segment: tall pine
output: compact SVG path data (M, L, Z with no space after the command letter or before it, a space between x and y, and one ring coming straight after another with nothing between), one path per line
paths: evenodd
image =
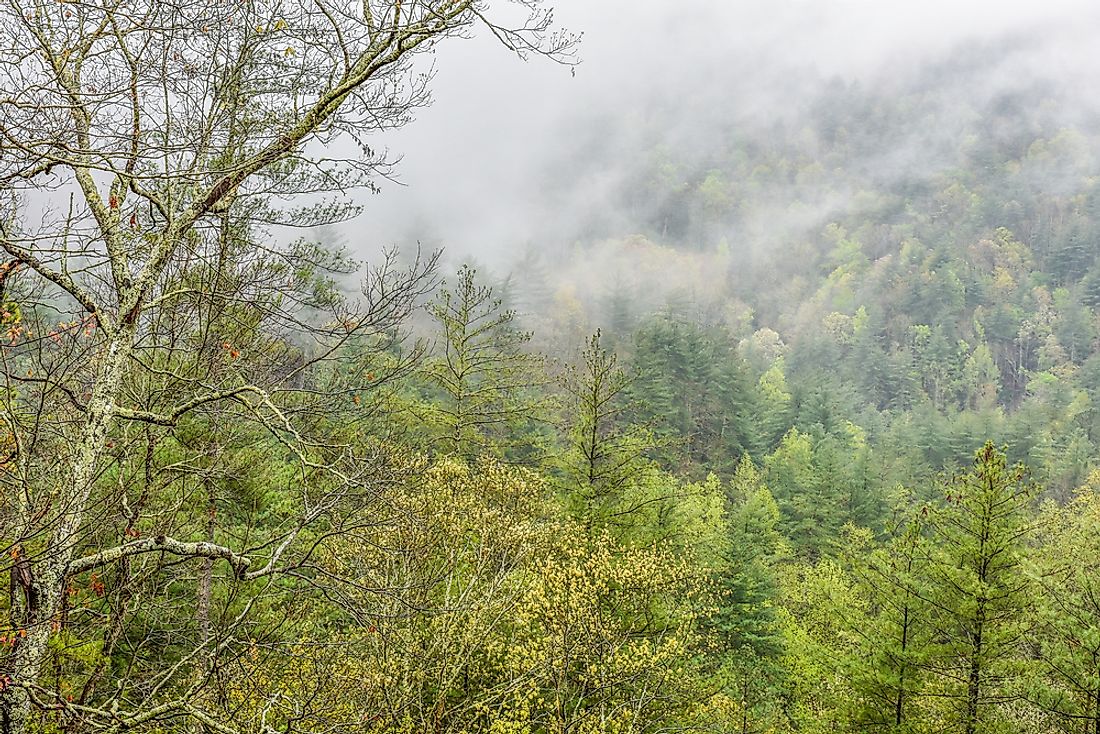
M971 734L1015 730L1002 709L1018 697L1015 660L1021 649L1033 587L1022 565L1025 548L1034 526L1030 505L1037 491L1023 465L1009 466L1004 452L987 443L976 454L973 469L945 483L945 504L931 516L931 549L927 578L923 586L928 603L932 606L935 631L941 642L927 666L935 680L933 693L948 705L942 715L950 731Z

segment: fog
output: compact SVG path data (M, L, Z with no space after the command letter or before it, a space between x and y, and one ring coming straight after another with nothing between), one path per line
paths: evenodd
M1100 26L1100 7L1080 0L1037 2L886 2L791 0L780 2L697 0L629 3L559 0L555 4L557 24L583 33L580 64L573 69L539 58L521 62L485 34L444 44L435 56L434 102L412 124L382 140L399 161L395 181L387 181L344 233L353 249L365 255L384 245L444 247L452 257L470 257L505 269L529 246L551 253L576 242L629 235L641 229L630 211L620 211L623 180L642 154L662 146L675 151L678 160L705 159L713 142L740 131L766 139L769 127L779 124L796 129L807 109L835 89L919 91L939 107L932 125L915 123L895 139L883 140L861 165L884 187L900 176L911 179L950 164L965 127L985 124L973 118L987 101L1040 82L1055 83L1064 95L1054 102L1068 124L1097 110L1095 38ZM851 202L835 190L792 219L782 193L776 212L757 212L772 228L783 211L779 229L814 226ZM735 246L751 246L754 233L739 232ZM914 118L930 113L918 106Z

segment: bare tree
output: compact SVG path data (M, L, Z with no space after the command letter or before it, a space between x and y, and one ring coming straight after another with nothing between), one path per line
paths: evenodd
M480 23L513 50L567 60L574 38L551 30L549 13L538 0L511 0L522 21L512 27L495 21L483 0L429 0L261 2L127 0L5 2L0 11L0 247L9 257L0 277L7 343L3 350L3 537L11 579L10 628L14 641L3 660L2 730L21 734L28 729L33 706L88 728L112 730L157 726L182 718L214 731L233 730L204 708L198 685L178 685L193 660L179 660L151 677L139 694L126 690L125 671L97 670L86 685L112 693L70 698L42 684L52 640L64 634L74 576L116 568L124 588L129 563L155 558L141 573L160 575L178 561L225 562L237 583L258 582L303 566L302 535L366 489L371 475L344 438L327 439L325 404L356 389L353 371L333 366L354 342L384 340L425 288L432 262L401 270L389 262L370 280L362 303L340 298L322 273L345 267L320 249L301 243L285 247L272 244L272 226L311 226L338 221L357 212L347 195L371 186L388 162L369 145L370 134L403 124L427 98L428 75L415 73L414 58L446 37L465 36ZM189 420L211 420L227 409L265 433L297 467L298 510L266 538L242 537L240 546L167 534L182 507L157 495L197 468L192 455L167 460L157 447ZM158 506L153 535L141 532L143 507ZM250 610L247 600L229 608L242 620ZM227 644L226 635L206 637L206 648ZM351 143L356 154L338 159L332 152ZM125 616L107 614L108 625L125 625Z

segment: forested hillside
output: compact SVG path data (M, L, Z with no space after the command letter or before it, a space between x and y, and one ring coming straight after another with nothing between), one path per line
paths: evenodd
M855 423L888 465L874 469L872 482L884 487L968 462L985 439L1010 446L1014 457L1028 462L1050 492L1064 498L1085 479L1095 452L1096 308L1100 298L1096 157L1100 146L1100 115L1073 101L1074 91L1041 76L1022 87L989 78L1013 53L1004 47L964 53L884 87L832 80L767 125L731 117L703 146L686 146L682 155L659 142L644 148L611 197L614 205L583 220L581 240L518 257L509 282L516 307L552 350L561 323L579 331L599 326L645 377L642 398L667 417L679 405L676 432L690 436L694 449L676 455L680 470L728 473L743 449L758 457L773 451L789 429L844 441ZM587 147L596 162L579 161L580 175L612 163ZM720 457L702 446L720 433L728 449ZM646 128L655 141L668 118L657 113ZM721 410L691 406L695 400L726 400ZM735 354L730 360L703 354Z
M602 194L564 226L494 259L403 244L363 263L358 193L374 190L394 164L365 140L406 124L429 88L415 55L480 31L519 53L573 64L576 38L557 30L540 2L517 0L525 25L498 23L497 4L460 0L249 5L131 1L107 6L77 1L0 10L0 48L32 51L1 60L0 319L0 572L0 730L5 734L103 732L254 734L582 734L823 732L1100 734L1100 190L1100 118L1054 78L1005 78L1011 46L969 48L881 83L805 79L784 109L741 115L734 101L708 97L706 136L685 135L675 120L690 103L645 104L627 136L595 111L577 112L569 164L536 172L552 208L599 178Z

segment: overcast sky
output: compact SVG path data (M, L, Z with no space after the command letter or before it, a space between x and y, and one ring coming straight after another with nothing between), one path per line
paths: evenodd
M667 133L671 142L690 140L703 146L717 119L733 114L759 120L784 113L809 79L858 79L870 85L905 77L963 47L993 42L1019 44L1021 52L1008 69L995 70L1006 84L1034 73L1064 77L1094 103L1100 34L1100 4L1079 0L1012 1L962 0L770 0L559 0L555 4L558 24L584 34L576 73L542 59L521 62L486 37L444 43L435 58L434 103L404 130L387 134L383 144L403 159L396 171L404 187L384 182L383 193L371 198L363 215L345 231L354 249L366 253L385 243L405 246L419 239L455 253L472 252L489 259L539 238L551 222L566 223L573 214L570 203L549 205L539 187L548 172L574 155L587 120L603 119L614 137L629 139L638 114L654 104L674 104L683 109ZM578 198L599 194L584 190Z

